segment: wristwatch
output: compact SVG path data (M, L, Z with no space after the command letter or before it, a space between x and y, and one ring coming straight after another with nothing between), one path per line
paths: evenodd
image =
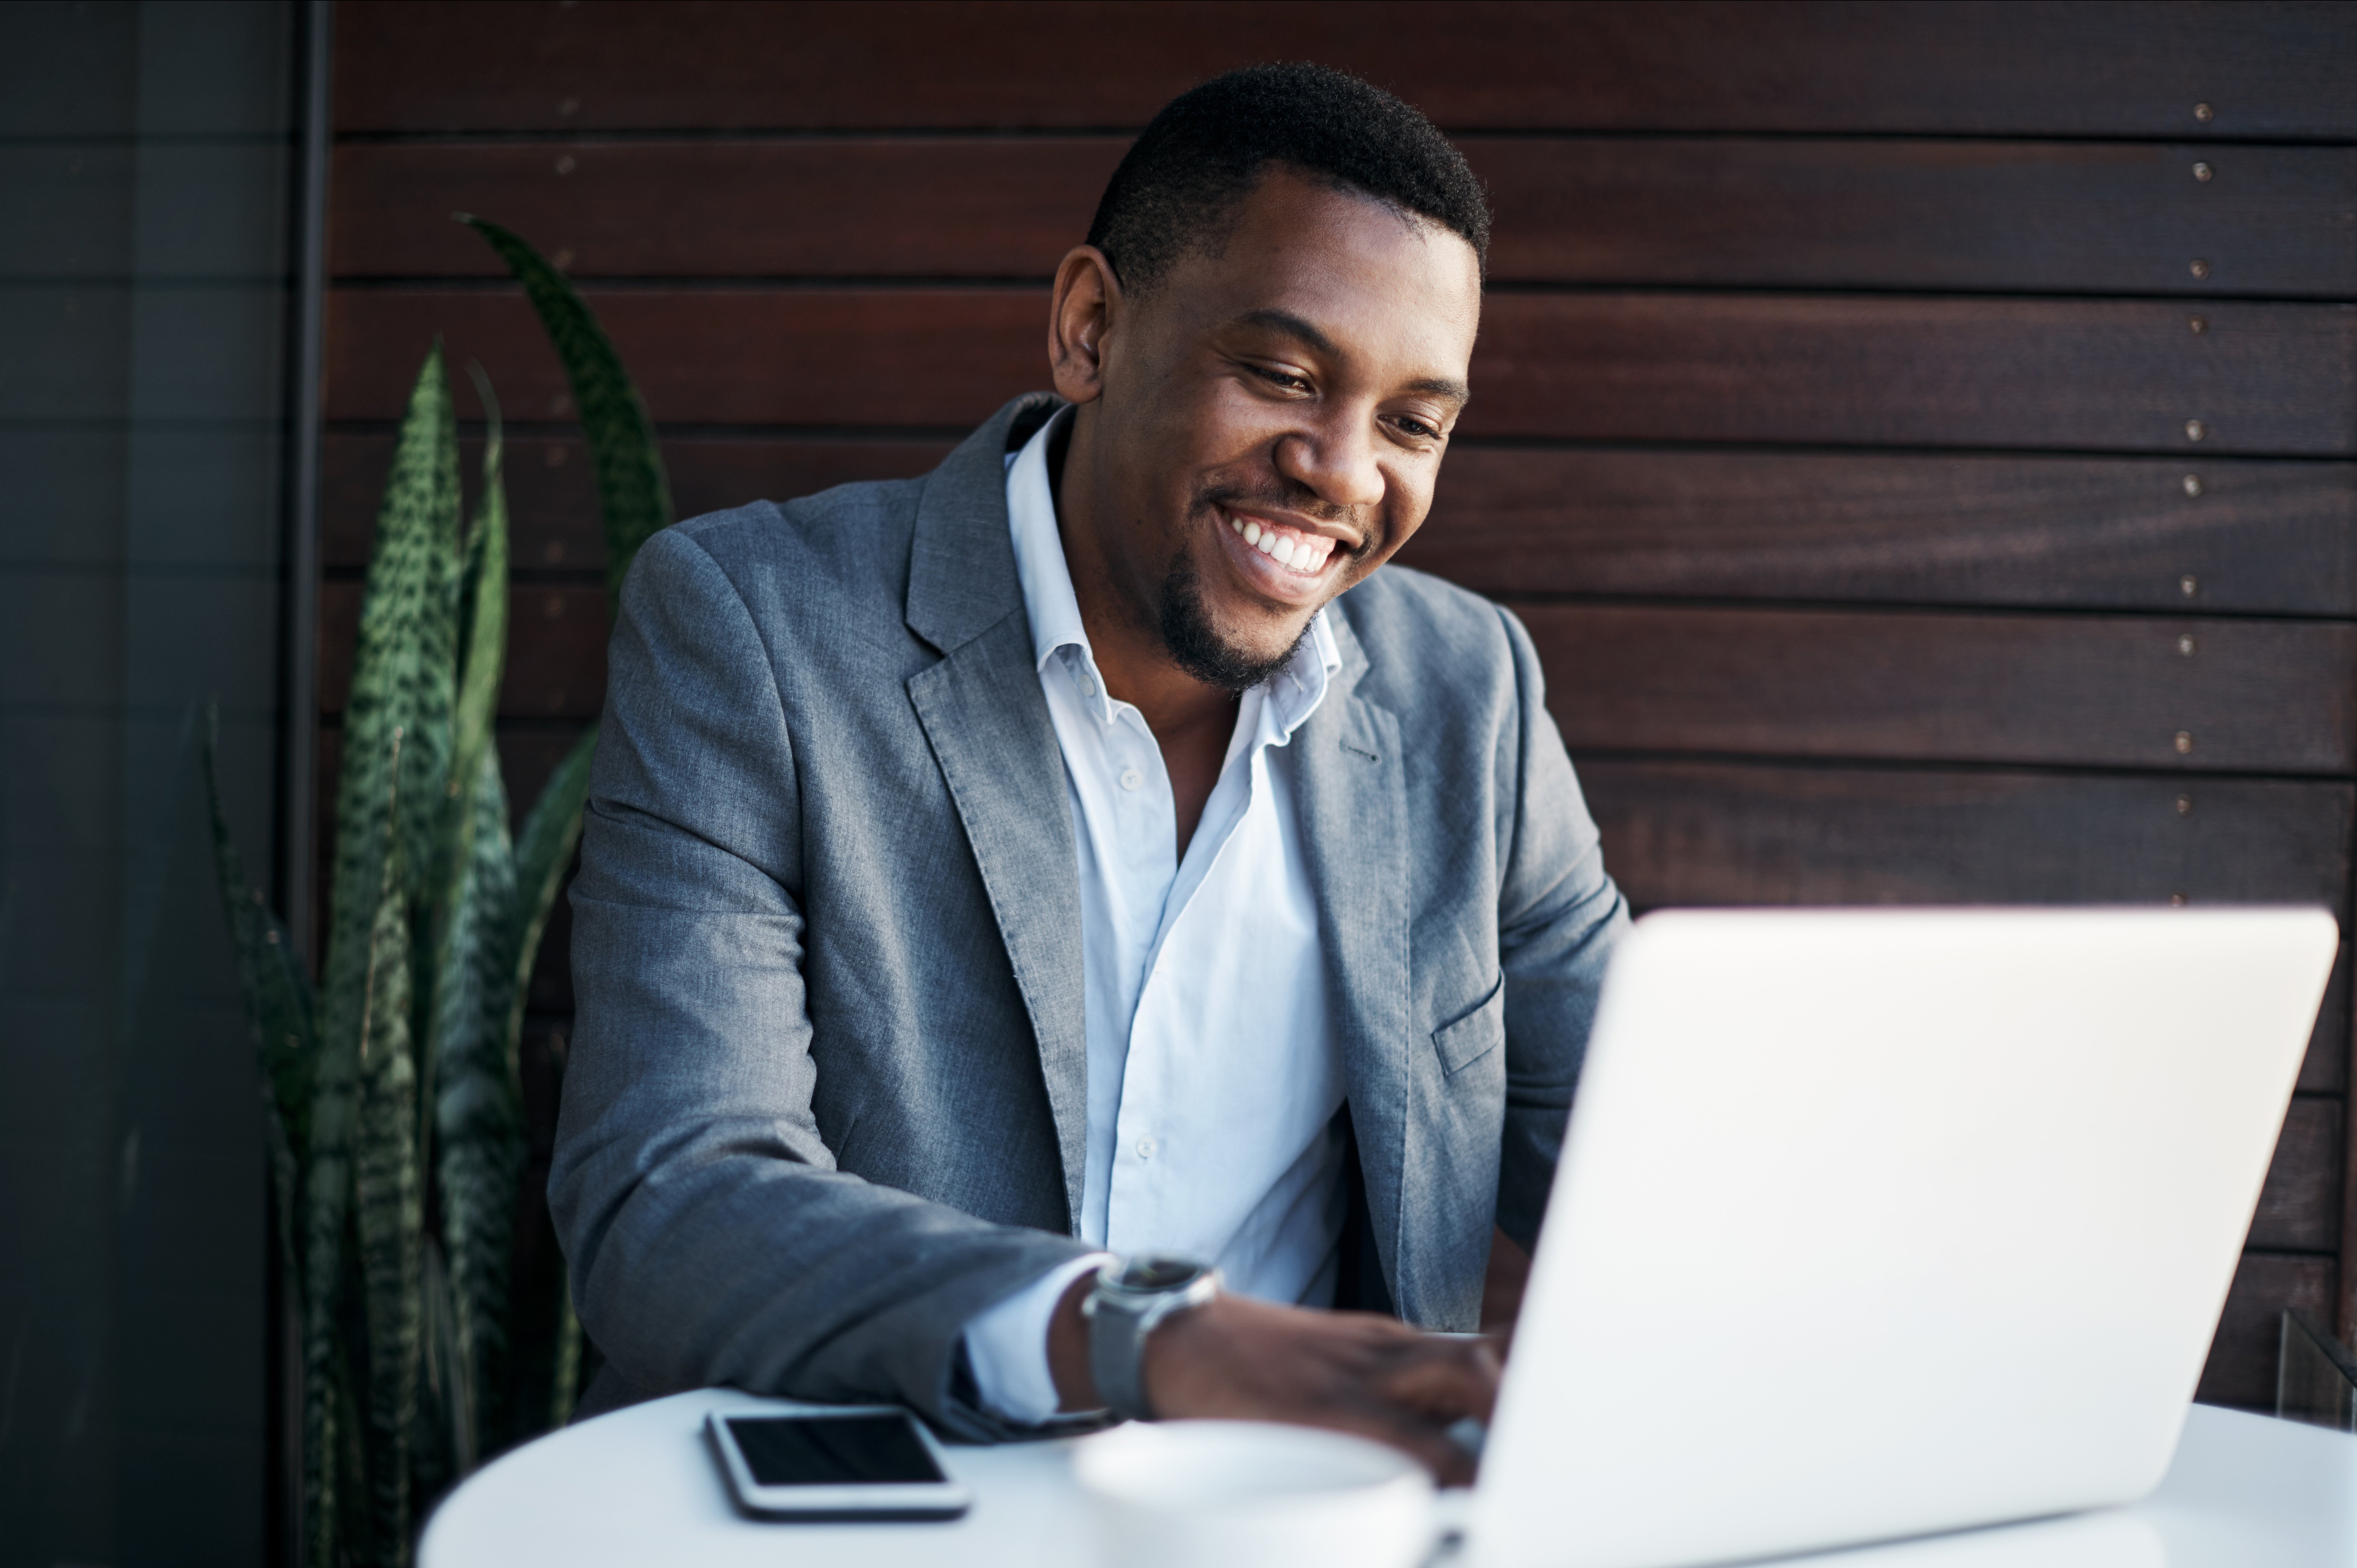
M1221 1277L1216 1268L1190 1260L1168 1255L1141 1254L1104 1264L1080 1308L1089 1326L1090 1370L1099 1394L1108 1408L1125 1419L1151 1420L1155 1417L1143 1388L1143 1357L1146 1337L1157 1326L1175 1315L1213 1299L1220 1292Z

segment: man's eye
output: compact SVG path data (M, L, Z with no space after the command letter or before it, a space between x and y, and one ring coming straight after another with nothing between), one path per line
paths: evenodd
M1269 382L1288 391L1305 392L1310 390L1308 382L1306 378L1265 367L1251 367L1255 374Z
M1441 432L1435 426L1420 419L1411 416L1401 416L1397 422L1400 427L1407 434L1418 439L1437 440L1441 438Z

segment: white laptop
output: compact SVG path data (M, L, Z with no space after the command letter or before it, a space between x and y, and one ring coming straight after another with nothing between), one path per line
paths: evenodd
M2319 909L1880 910L1665 912L1642 919L1612 962L1472 1508L1467 1554L1479 1568L1680 1568L1889 1539L2131 1501L2156 1487L2171 1459L2255 1205L2339 941L2334 919Z

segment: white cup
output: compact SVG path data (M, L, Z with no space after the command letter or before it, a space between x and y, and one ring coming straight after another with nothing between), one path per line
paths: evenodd
M1254 1422L1181 1421L1128 1424L1078 1444L1074 1471L1088 1497L1100 1563L1134 1568L1415 1568L1428 1556L1434 1541L1434 1486L1428 1472L1405 1454L1369 1440L1318 1429Z

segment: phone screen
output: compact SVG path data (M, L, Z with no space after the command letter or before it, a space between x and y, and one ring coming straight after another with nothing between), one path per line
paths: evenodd
M726 1424L756 1484L764 1487L942 1483L946 1479L913 1429L912 1417L895 1415L727 1418Z

